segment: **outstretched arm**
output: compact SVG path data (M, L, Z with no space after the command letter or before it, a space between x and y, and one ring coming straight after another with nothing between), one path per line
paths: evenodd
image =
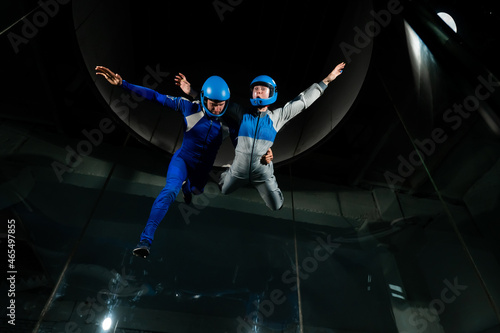
M344 68L345 68L345 62L341 62L343 63L338 64L334 69L326 78L322 80L323 83L327 85L334 80L342 73Z
M285 124L287 122L307 108L319 98L330 83L338 77L342 72L345 66L344 62L339 64L321 81L312 85L307 89L301 93L294 99L281 108L280 112L276 112L272 115L275 128L278 132Z
M97 75L103 76L107 81L113 85L121 86L123 88L136 94L149 100L155 101L165 106L178 110L179 108L179 104L177 98L161 94L154 90L149 88L136 85L130 83L125 80L123 80L119 74L116 74L108 68L101 66L96 66L95 70Z
M95 66L96 74L105 77L107 81L113 85L117 85L121 86L123 81L123 80L119 74L113 72L109 69L103 66Z

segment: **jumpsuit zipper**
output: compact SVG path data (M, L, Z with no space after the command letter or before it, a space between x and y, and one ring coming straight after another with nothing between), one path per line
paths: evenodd
M197 164L197 168L201 165L203 164L203 159L206 158L206 151L208 148L207 142L212 126L213 121L214 120L210 119L210 124L205 138L203 143L204 145L204 147L201 155L198 159Z
M206 136L204 142L204 151L200 157L200 159L198 161L198 165L202 164L202 161L205 155L206 151L208 148L207 142L210 131L211 131L212 123L213 122L211 118L210 123L209 128L208 128Z
M254 135L252 147L250 158L249 169L249 181L251 181L251 173L253 157L253 153L255 145L256 134L257 134L260 118L260 113L258 113L257 126L256 124Z

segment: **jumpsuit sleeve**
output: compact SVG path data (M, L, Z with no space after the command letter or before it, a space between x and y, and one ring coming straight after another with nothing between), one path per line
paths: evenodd
M152 89L132 84L124 80L122 82L122 87L126 90L134 93L140 96L149 100L154 101L160 104L171 108L179 112L179 107L182 99L178 97L174 97L167 95L163 95Z
M315 83L305 90L292 100L287 103L281 108L273 111L274 125L276 131L279 131L285 124L311 105L315 101L322 95L324 91L328 86L322 82L318 83Z

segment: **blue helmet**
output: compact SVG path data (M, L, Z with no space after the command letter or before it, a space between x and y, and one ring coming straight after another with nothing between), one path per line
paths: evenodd
M230 92L229 88L225 80L218 76L210 76L205 82L202 87L200 95L201 99L201 103L204 110L207 113L211 116L218 117L222 116L225 112L229 104ZM214 114L209 111L206 104L208 99L213 101L218 102L226 101L223 111L217 115Z
M259 85L268 87L270 89L269 98L265 99L257 98L251 98L254 96L251 96L250 101L252 105L257 106L266 106L274 103L277 99L278 92L277 91L277 87L275 81L270 77L266 75L260 75L254 79L251 83L250 88L252 93L254 87Z

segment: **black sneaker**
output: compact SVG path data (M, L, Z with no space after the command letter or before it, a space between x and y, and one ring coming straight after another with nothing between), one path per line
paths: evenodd
M133 251L133 254L138 257L144 258L145 260L150 253L150 249L151 245L148 243L144 241L142 241L138 243L136 247Z
M192 193L187 187L187 183L185 180L182 185L182 190L184 202L189 205L191 203L192 199Z

